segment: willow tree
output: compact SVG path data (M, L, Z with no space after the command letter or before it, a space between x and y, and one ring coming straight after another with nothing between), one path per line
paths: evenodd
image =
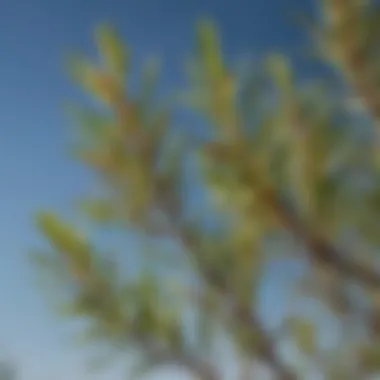
M321 58L332 68L334 80L315 78L300 81L286 55L272 54L257 62L243 79L224 61L217 32L209 21L197 23L194 51L186 65L187 87L166 98L156 90L156 70L150 61L143 70L139 84L131 86L129 51L112 30L104 26L97 29L95 38L100 57L97 63L76 57L71 67L74 78L98 104L75 109L81 127L75 150L76 156L94 172L97 188L95 200L88 196L81 206L89 220L105 231L122 231L145 244L123 246L119 262L115 262L96 242L78 232L79 228L50 212L40 213L36 223L50 244L49 253L38 257L58 262L70 302L68 314L83 317L87 325L86 335L90 342L98 342L110 348L135 350L147 369L170 364L180 365L202 380L217 380L223 377L224 367L214 355L220 344L230 347L236 361L242 365L262 363L280 380L305 379L321 370L326 379L363 379L380 371L380 299L377 293L380 283L380 272L376 269L380 235L380 141L380 85L378 8L371 1L345 0L321 0L319 16L314 19L311 37ZM279 330L270 330L258 315L258 293L264 265L280 256L305 262L305 273L295 287L293 297L309 305L312 300L326 317L320 318L293 311L286 315ZM179 127L175 110L185 106L195 117L196 128ZM333 317L343 332L326 346L321 343L324 334L331 335ZM127 274L122 270L123 254L136 257L137 268Z

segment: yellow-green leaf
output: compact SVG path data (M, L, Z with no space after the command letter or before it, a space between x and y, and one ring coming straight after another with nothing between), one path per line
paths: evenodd
M199 57L207 74L213 79L216 80L220 79L224 73L224 69L223 60L221 52L219 39L215 28L211 21L207 20L202 20L198 23L197 30L197 45L198 49Z
M105 71L82 58L72 58L69 62L69 72L74 80L81 85L83 89L93 96L97 100L106 105L111 105L120 99L122 92L122 88L118 82L109 74Z
M42 232L53 247L61 254L68 259L71 269L75 270L77 275L84 275L89 270L91 263L91 255L88 244L82 236L80 236L75 228L64 222L52 213L42 212L37 215L36 222L38 229Z
M96 29L95 36L96 41L102 60L109 71L116 78L121 81L124 80L128 56L127 51L125 47L122 42L111 27L107 25L101 25Z
M293 318L287 322L288 324L296 343L301 350L307 354L312 354L315 349L315 329L313 325L308 321L301 320L299 319Z

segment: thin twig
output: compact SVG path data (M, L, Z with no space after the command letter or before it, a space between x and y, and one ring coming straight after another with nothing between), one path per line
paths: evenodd
M254 333L258 339L258 344L251 347L250 350L250 355L253 357L258 357L269 365L275 372L279 380L297 380L296 375L283 365L276 354L275 348L275 344L262 327L260 322L249 308L243 305L236 304L234 299L232 300L230 312L234 322ZM208 284L216 289L220 295L229 300L230 295L221 278L210 270L205 270L199 262L197 258L196 251L194 247L193 240L183 231L176 228L177 235L184 247L191 251L199 270Z
M336 248L322 237L314 234L308 229L305 223L301 222L295 214L285 204L274 197L273 196L270 202L274 211L279 218L285 228L286 228L304 243L308 250L308 252L314 260L320 263L326 264L331 266L346 277L356 280L370 287L380 287L380 274L374 268L367 265L352 258L353 256L341 249Z

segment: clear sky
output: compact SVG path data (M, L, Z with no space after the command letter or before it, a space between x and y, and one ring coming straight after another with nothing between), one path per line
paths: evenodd
M222 31L225 51L228 56L260 53L269 48L289 48L294 54L302 41L300 30L291 26L289 21L292 10L305 9L310 0L64 0L0 0L0 235L0 356L11 357L20 365L22 380L83 379L83 358L69 348L66 326L51 315L33 279L33 274L26 254L38 241L31 224L32 212L41 207L52 207L61 211L82 192L88 180L87 173L70 160L66 154L69 126L62 109L63 103L77 95L63 71L62 62L63 54L73 49L91 50L91 30L100 21L111 21L130 45L137 64L144 57L154 54L164 57L163 82L169 87L180 79L180 65L191 44L193 22L199 15L210 15L217 21ZM264 309L267 316L276 315L284 279L291 268L280 266L271 270L270 283L266 288Z

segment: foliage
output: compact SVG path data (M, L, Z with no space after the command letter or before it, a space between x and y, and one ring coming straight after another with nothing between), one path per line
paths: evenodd
M85 200L81 207L92 221L116 230L133 231L139 240L151 242L154 248L135 256L142 268L138 273L126 275L121 271L122 262L112 265L106 255L79 233L76 227L47 211L37 216L38 225L65 274L71 300L69 314L83 317L88 321L88 339L123 349L137 348L145 365L180 364L204 380L220 379L224 370L211 359L220 338L224 338L242 361L259 360L271 368L279 380L305 379L315 365L327 379L359 379L379 371L380 315L378 294L380 275L376 270L380 220L379 134L380 103L378 38L379 34L378 7L370 1L346 0L319 0L321 13L315 21L316 41L324 60L339 71L335 81L326 84L321 78L310 81L300 81L286 56L274 54L257 63L249 79L243 83L223 58L220 40L212 23L205 19L197 24L195 47L187 66L188 82L178 99L205 122L201 136L192 129L179 131L186 136L177 143L178 129L172 118L173 106L156 92L156 71L149 61L136 92L129 88L130 54L111 28L102 25L95 34L101 62L95 64L81 57L74 60L70 68L74 78L99 104L92 109L74 109L82 127L75 152L77 157L97 174L101 191L100 199ZM284 321L281 335L268 330L259 318L257 297L264 267L275 256L265 243L275 239L281 242L288 257L303 255L308 267L294 294L295 299L313 298L320 311L329 314L327 319L294 314ZM332 317L338 318L343 334L327 348L319 341L324 332L330 334ZM276 349L280 343L296 345L297 351L290 361ZM356 96L364 109L360 115L349 107ZM199 188L198 208L194 206L193 192ZM285 250L291 236L294 243L293 249ZM190 334L187 325L195 329Z

